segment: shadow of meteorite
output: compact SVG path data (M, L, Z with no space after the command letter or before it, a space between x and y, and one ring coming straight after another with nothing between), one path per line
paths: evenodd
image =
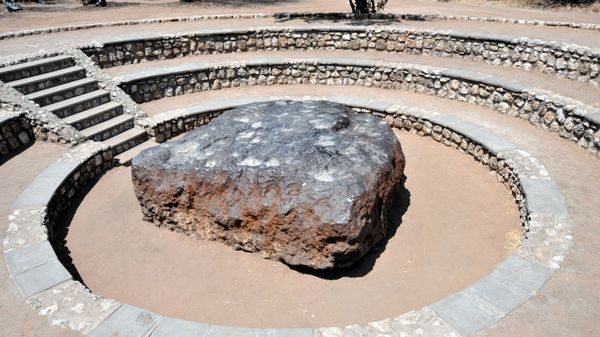
M397 230L402 223L402 218L410 205L410 199L411 195L405 186L406 176L403 176L396 194L393 201L389 216L389 221L387 225L387 233L386 237L361 258L351 266L342 268L335 268L327 270L318 270L303 266L288 266L289 268L298 272L311 275L328 280L335 280L343 278L354 278L363 277L373 270L377 260L384 252L389 241L395 235Z

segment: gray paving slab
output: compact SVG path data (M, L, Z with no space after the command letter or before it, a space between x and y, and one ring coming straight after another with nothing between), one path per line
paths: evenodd
M432 123L437 124L444 127L452 128L452 125L454 125L460 122L461 122L461 120L455 117L445 114L440 114L432 116L429 119ZM467 122L462 122L465 123Z
M472 33L466 33L451 31L449 35L459 38L468 39L472 39L484 41L497 41L505 43L511 43L514 38L509 36L502 35L484 32L476 33L470 32Z
M504 315L484 299L478 296L471 291L467 290L463 290L429 306L436 314L448 323L451 327L464 336L469 336L485 328L490 326L500 320Z
M280 65L287 64L289 61L285 58L272 56L270 57L258 57L247 60L246 59L243 63L247 65L248 66L271 65Z
M333 96L327 97L327 99L333 102L350 106L360 107L364 107L368 102L368 100L357 97L348 96L340 95L335 95L337 96Z
M150 335L150 337L204 337L210 329L210 325L166 317L163 317L159 322L157 326L154 330Z
M594 123L600 125L600 109L595 109L585 114L585 118Z
M30 69L35 67L66 61L71 57L64 55L56 55L58 56L49 57L36 60L28 62L20 63L13 65L0 68L0 75L4 75L13 72L21 71Z
M78 167L80 163L76 161L61 160L54 163L47 168L38 175L41 177L66 177Z
M476 125L461 119L455 118L455 122L449 123L444 125L454 131L464 135L474 140L478 136L474 132L478 130L481 130L481 126Z
M531 179L524 177L520 177L520 182L527 200L527 206L529 213L538 213L546 215L554 215L561 219L565 219L569 217L564 198L560 191L552 180L547 180Z
M22 209L47 206L55 192L62 182L62 180L45 177L37 177L18 197L13 204L13 208L18 209Z
M130 36L118 36L120 35L113 36L109 36L107 40L103 42L101 36L99 39L103 46L104 47L109 47L114 45L118 45L124 43L131 43L160 40L164 38L164 34L152 32L153 33L148 33L140 35Z
M89 334L90 337L142 337L147 336L160 320L161 316L145 311L144 310L130 305L124 304L93 330Z
M519 149L516 145L510 142L503 138L496 135L489 130L484 128L475 128L468 131L463 133L463 134L483 146L487 149L494 154ZM452 127L454 128L461 123L457 123ZM457 128L456 130L460 132Z
M429 117L430 121L439 125L446 127L467 137L480 144L494 154L519 149L516 145L500 137L489 131L489 130L454 117L448 115L441 114L437 115L433 115Z
M367 102L369 109L385 113L387 110L391 105L392 104L386 101L375 100L371 100Z
M533 292L524 289L504 276L502 272L493 271L493 272L482 279L470 287L473 291L497 308L504 314L511 312L513 310L533 296Z
M345 104L347 97L343 95L332 95L330 96L317 96L319 97L313 96L309 96L312 98L314 97L318 99L323 99L336 103Z
M21 115L17 114L8 113L0 111L0 125L1 125L15 119L19 118L20 116Z
M133 72L118 76L114 78L120 84L124 83L135 82L140 80L145 79L163 76L169 74L173 75L183 73L188 71L192 71L192 69L206 69L209 67L201 65L195 63L194 67L190 66L186 67L178 66L171 67L153 68L149 68L142 71Z
M206 337L256 337L260 336L261 331L260 329L246 328L238 327L224 326L212 325Z
M21 209L37 207L44 207L48 204L55 192L66 178L79 164L71 161L57 161L46 169L35 178L17 198L13 204L13 208L17 209L21 208Z
M510 91L517 92L521 92L529 88L528 87L516 81L506 78L491 75L483 73L460 69L450 68L452 69L447 69L441 72L441 75L449 77L461 79L474 82L478 82L489 85L503 88Z
M42 265L12 277L14 283L23 297L27 298L40 292L50 288L68 280L72 279L70 274L58 260L52 260Z
M490 76L485 78L481 81L482 83L492 85L492 86L504 88L506 90L519 93L520 92L531 89L531 88L517 81L501 77L495 76Z
M44 241L28 247L6 253L4 257L8 268L9 274L12 276L25 272L53 260L57 260L57 257L52 247L48 241Z
M534 179L550 180L551 179L547 170L537 159L527 152L518 148L517 150L507 151L497 154L500 159L504 159L505 161L519 177Z
M342 66L363 67L372 67L376 66L378 61L370 60L366 59L346 58L320 58L318 63L325 65L338 65Z
M314 329L310 328L298 328L296 329L263 329L260 336L263 337L314 337Z
M498 266L494 272L500 273L504 277L526 291L534 293L542 287L548 279L552 273L552 269L548 268L516 254L513 254Z
M471 81L481 82L487 80L490 76L490 75L463 69L450 68L445 70L441 71L440 75L448 77L453 78Z

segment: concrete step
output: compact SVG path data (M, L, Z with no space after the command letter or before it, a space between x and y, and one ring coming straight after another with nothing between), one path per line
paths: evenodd
M113 101L101 105L64 118L63 121L72 126L78 130L82 130L101 123L122 114L123 112L122 105Z
M64 118L83 111L94 108L110 101L110 92L101 89L68 99L49 105L44 108L61 118Z
M71 57L63 55L56 56L33 61L0 68L0 80L4 82L9 82L19 80L25 78L55 71L74 66L75 62Z
M115 157L116 164L124 166L128 166L131 164L131 160L135 157L142 151L145 149L159 145L159 144L152 140L148 140L120 154Z
M86 74L85 69L79 66L74 66L72 67L66 68L55 71L42 74L6 83L7 85L11 86L25 95L38 91L43 90L70 82L85 78Z
M137 127L135 127L107 140L103 142L112 147L114 156L117 156L122 153L144 142L148 139L148 136L144 129Z
M106 140L134 127L134 117L130 115L120 115L104 122L100 123L88 128L81 130L82 134L89 139L97 141L102 141Z
M78 80L32 93L27 95L28 98L41 106L44 106L55 103L87 93L98 89L98 82L92 78L85 78Z

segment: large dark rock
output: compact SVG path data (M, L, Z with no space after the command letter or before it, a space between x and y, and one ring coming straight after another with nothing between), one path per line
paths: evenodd
M318 269L351 265L387 235L388 211L403 174L405 159L399 142L388 125L374 116L353 113L347 106L328 102L312 101L304 102L279 101L246 105L224 113L209 124L190 132L180 140L145 150L132 161L133 183L145 217L158 225L196 235L200 238L220 241L246 251L263 253L266 257L280 260L291 265L302 265Z

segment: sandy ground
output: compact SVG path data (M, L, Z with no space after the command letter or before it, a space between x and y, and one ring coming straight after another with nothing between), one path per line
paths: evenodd
M191 239L184 235L164 230L141 220L141 210L133 192L129 168L117 169L106 174L85 198L75 214L66 240L75 265L86 284L96 293L166 315L191 320L219 324L255 327L294 327L344 325L382 319L422 307L461 289L487 274L511 252L509 247L520 231L517 209L506 189L484 168L465 155L425 138L403 133L400 137L407 158L405 203L410 203L398 230L382 252L371 254L355 268L324 278L295 271L278 262L264 259L258 255L236 251L222 244Z

